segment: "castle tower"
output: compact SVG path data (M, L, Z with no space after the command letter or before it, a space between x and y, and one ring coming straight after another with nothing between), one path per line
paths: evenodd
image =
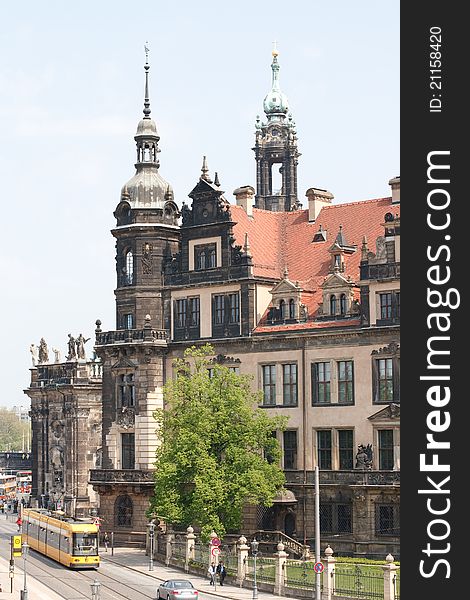
M259 115L256 121L256 135L254 149L257 168L256 193L255 204L257 208L273 211L289 211L298 209L300 205L297 196L297 167L299 154L297 146L297 138L295 124L289 110L287 96L280 90L279 75L278 51L273 48L272 57L272 86L264 100L264 111L267 117L267 122L261 122ZM280 174L280 181L277 185L274 169L278 169Z

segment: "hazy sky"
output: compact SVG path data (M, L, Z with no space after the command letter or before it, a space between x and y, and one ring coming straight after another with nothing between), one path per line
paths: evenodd
M363 0L245 1L226 3L218 1L89 1L71 2L22 0L3 4L0 37L0 165L2 209L1 311L3 315L0 358L3 371L0 405L30 405L22 390L29 383L30 344L44 336L53 359L52 347L58 347L65 357L68 333L92 338L85 347L91 355L95 320L101 318L103 330L115 328L114 303L115 268L114 240L110 233L121 187L134 174L135 148L133 137L143 109L144 43L150 44L150 91L152 114L160 133L160 172L173 186L177 203L181 205L199 178L203 153L207 155L211 174L216 169L229 201L236 186L255 184L254 123L270 85L272 40L278 41L281 87L288 97L299 136L299 195L306 208L305 190L312 186L329 189L340 203L390 195L388 181L399 173L399 0Z

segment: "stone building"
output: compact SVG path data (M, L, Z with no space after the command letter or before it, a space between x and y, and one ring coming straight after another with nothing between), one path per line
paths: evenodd
M217 173L211 178L205 157L201 174L189 196L192 204L182 203L181 220L171 187L159 174L159 137L155 123L150 117L147 63L145 69L144 115L135 134L137 149L136 175L122 188L115 214L116 264L116 329L103 331L97 320L95 349L103 364L103 466L90 472L90 481L100 496L100 515L118 532L145 530L145 512L153 487L152 473L156 441L152 411L163 406L162 384L173 375L172 362L190 345L211 342L217 359L240 373L252 374L255 388L263 390L262 408L272 413L289 415L288 430L276 433L282 449L288 492L279 496L271 510L247 510L244 531L279 530L303 543L312 543L314 535L314 468L320 468L322 544L333 540L336 552L363 554L399 553L399 284L400 255L399 178L391 179L392 197L335 205L333 193L315 186L306 191L307 207L303 210L297 196L297 136L286 96L280 91L278 55L273 52L273 84L264 101L266 124L257 119L255 146L257 173L256 190L248 184L235 189L235 205L226 200ZM281 183L277 190L273 179L273 165L280 165Z
M91 511L99 508L99 498L87 481L89 470L101 465L101 364L97 359L89 360L72 355L67 361L49 362L47 351L41 361L31 367L31 379L29 387L24 391L31 400L32 448L32 488L31 497L39 506L60 508L77 517L89 515Z

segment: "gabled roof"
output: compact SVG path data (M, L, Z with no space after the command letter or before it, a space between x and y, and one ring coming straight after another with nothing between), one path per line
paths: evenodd
M350 246L358 246L357 251L344 255L344 271L342 275L347 279L349 275L352 281L358 281L361 256L360 248L364 234L371 242L384 234L383 222L385 214L390 211L399 212L399 205L392 205L391 197L340 204L333 204L323 207L315 221L308 222L308 209L289 212L274 212L253 208L253 216L249 217L241 206L230 205L236 243L243 246L246 232L249 237L255 277L268 278L277 281L283 278L284 268L288 268L289 280L298 282L303 291L302 300L307 306L310 317L316 313L322 300L322 284L329 273L331 262L330 243L312 241L320 226L328 232L329 239L335 239L342 224L342 234Z

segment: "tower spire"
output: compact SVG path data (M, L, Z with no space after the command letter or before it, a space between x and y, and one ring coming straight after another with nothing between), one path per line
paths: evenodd
M148 62L149 48L148 42L145 42L144 48L146 60L144 67L145 73L145 86L144 109L143 111L145 119L150 119L150 115L151 113L149 96L148 85L148 76L150 67Z

